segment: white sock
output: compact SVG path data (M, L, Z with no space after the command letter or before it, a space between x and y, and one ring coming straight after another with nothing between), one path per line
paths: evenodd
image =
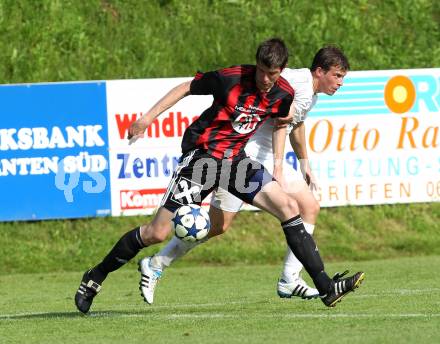
M193 242L189 242L183 241L178 238L173 236L171 240L157 253L152 257L150 265L152 269L159 270L163 270L171 265L172 262L178 259L200 244L206 242L209 238L205 238L199 241Z
M288 283L292 282L297 278L298 278L303 266L299 260L296 257L291 250L288 245L286 252L283 265L283 270L281 275L281 279L282 279ZM311 235L313 235L315 225L303 222L305 228L307 232Z

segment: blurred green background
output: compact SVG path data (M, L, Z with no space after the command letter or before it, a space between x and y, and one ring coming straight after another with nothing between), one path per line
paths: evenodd
M352 70L419 68L440 66L440 2L433 0L358 0L350 1L334 0L302 1L280 0L227 0L223 1L213 0L90 0L86 1L58 0L1 0L0 5L0 83L7 83L164 77L191 76L198 70L209 70L234 64L253 63L255 51L259 42L273 36L283 37L291 52L290 67L308 67L314 54L323 44L334 43L343 48L351 62Z

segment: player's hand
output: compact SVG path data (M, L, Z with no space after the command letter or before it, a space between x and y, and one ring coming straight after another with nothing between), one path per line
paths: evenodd
M318 186L317 181L311 170L308 160L302 160L301 159L300 164L301 171L305 180L311 191L316 191Z
M127 139L131 141L129 142L132 143L139 138L144 137L144 133L147 127L147 126L144 121L141 120L143 119L139 119L133 122L132 122L128 130L128 134Z
M311 171L309 168L309 170L305 176L306 181L309 186L310 189L313 193L313 191L317 191L318 187L317 181L315 177Z
M293 117L293 113L289 112L288 116L284 117L277 117L277 121L278 125L286 125L292 123Z
M286 183L284 179L283 171L281 166L278 166L274 168L273 175L274 179L278 182L283 189L287 188L286 187Z
M318 190L318 184L314 175L313 174L309 164L307 163L308 164L301 165L301 171L303 175L305 180L311 191L315 191Z

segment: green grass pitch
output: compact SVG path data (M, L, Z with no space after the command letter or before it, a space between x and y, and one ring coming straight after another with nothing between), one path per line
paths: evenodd
M0 343L242 343L432 343L440 341L440 278L438 272L440 256L433 256L359 262L352 262L328 264L326 269L331 273L346 269L366 271L366 279L359 289L349 295L333 309L326 308L320 300L281 299L276 295L275 288L280 266L221 266L178 267L168 269L157 287L154 305L150 306L143 302L138 292L138 272L129 266L113 274L107 279L88 316L83 316L76 311L73 301L73 296L83 273L12 274L0 276Z

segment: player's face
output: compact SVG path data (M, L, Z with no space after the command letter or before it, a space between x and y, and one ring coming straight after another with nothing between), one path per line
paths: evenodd
M256 68L256 84L258 89L262 92L269 92L272 87L279 78L282 70L280 67L274 68L270 68L261 63L257 63Z
M324 93L328 95L333 95L343 84L343 80L347 72L343 70L338 66L333 66L326 72L318 66L317 72L318 80L319 84L318 91Z

